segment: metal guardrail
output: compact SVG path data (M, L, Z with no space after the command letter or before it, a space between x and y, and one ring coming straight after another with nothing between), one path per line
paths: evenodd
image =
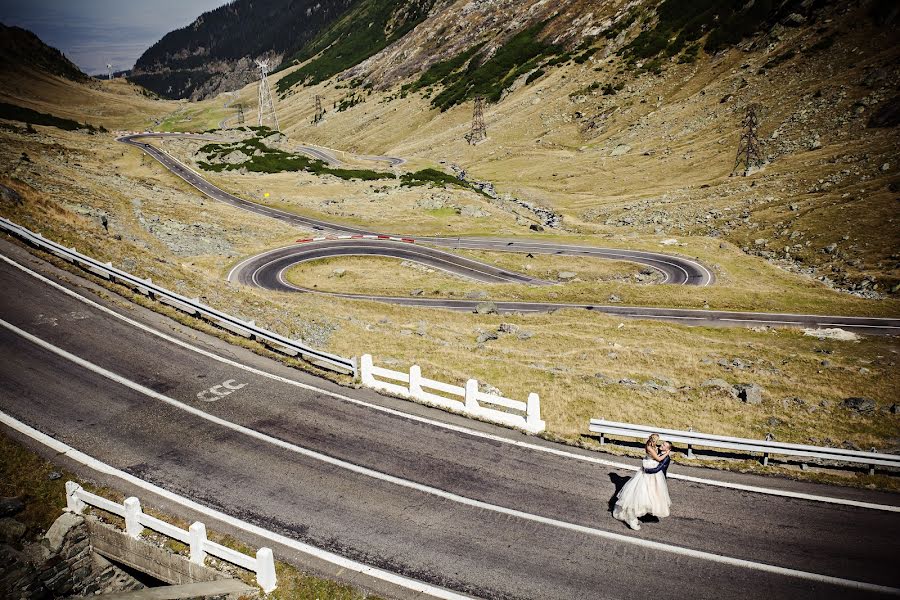
M154 284L151 279L142 279L114 267L109 263L104 263L79 253L75 248L67 248L4 218L0 218L0 228L37 247L75 264L101 277L124 284L141 293L194 316L201 316L222 328L242 336L259 341L279 352L293 356L298 356L319 367L356 376L357 372L356 360L321 351L258 326L252 321L244 321L200 303L198 299L191 299Z
M205 524L195 521L187 531L143 512L139 500L134 497L127 498L120 504L86 491L75 482L67 481L66 486L67 510L79 514L89 505L121 517L125 520L125 531L128 536L137 539L145 527L184 543L190 547L190 562L203 566L207 555L211 555L246 569L255 573L259 585L267 595L276 589L276 577L273 554L270 548L262 547L257 550L255 557L247 555L207 539Z
M769 455L780 455L863 464L868 465L870 474L873 474L876 466L900 468L900 455L796 444L767 440L758 440L732 437L695 432L664 429L626 423L607 421L603 419L590 419L589 428L591 432L600 433L601 444L605 443L604 435L645 439L652 433L657 433L668 441L687 444L687 457L693 458L693 446L743 451L750 453L763 453L762 464L767 466Z

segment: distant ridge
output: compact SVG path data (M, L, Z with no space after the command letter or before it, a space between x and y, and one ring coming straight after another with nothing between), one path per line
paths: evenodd
M239 88L257 78L253 59L264 56L275 64L297 52L323 29L342 15L359 0L236 0L230 3L203 14L186 27L170 32L138 58L129 79L161 95L175 99L185 98L200 99Z
M31 67L57 75L76 82L84 82L91 79L61 53L58 49L49 46L42 41L33 33L25 29L0 23L0 61L4 64L6 69L15 69L15 65L20 65L24 67Z

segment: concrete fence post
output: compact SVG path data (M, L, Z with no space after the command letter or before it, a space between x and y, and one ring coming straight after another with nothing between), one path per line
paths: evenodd
M373 362L372 356L369 354L362 354L360 362L360 376L362 385L369 387L375 387L375 381L372 374Z
M477 398L478 390L478 382L474 379L470 379L466 381L465 388L465 410L469 412L475 412L478 410L479 406Z
M273 554L271 548L263 547L258 549L256 556L256 576L258 584L266 594L270 593L276 589L276 577Z
M538 394L531 392L527 398L526 421L527 429L532 432L536 433L546 430L546 423L540 418L540 400Z
M204 524L200 522L194 522L189 526L190 558L190 562L200 565L204 565L207 554L205 550L205 544L207 540L206 528Z
M409 370L409 383L408 387L410 396L414 398L421 398L422 394L421 379L422 381L421 368L417 365L412 365Z
M84 501L83 501L77 496L78 492L82 490L81 486L76 483L68 480L65 485L66 493L67 510L81 515L86 505Z
M125 518L125 523L126 533L133 538L138 538L143 530L143 526L140 522L140 518L142 511L139 499L135 497L129 497L124 500Z

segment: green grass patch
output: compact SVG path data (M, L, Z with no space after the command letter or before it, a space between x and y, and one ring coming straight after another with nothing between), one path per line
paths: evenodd
M465 66L474 55L484 46L484 42L482 42L448 60L439 62L434 64L415 82L408 85L408 91L414 91L440 83L452 74L456 73Z
M277 84L278 93L284 94L292 87L299 84L317 84L355 65L380 51L391 43L405 35L426 17L434 0L363 0L341 18L317 36L298 53L284 61L282 68L299 61L311 61L282 78Z
M475 188L469 183L460 179L455 176L433 168L427 168L414 172L404 174L400 176L401 186L412 187L426 185L432 185L438 187L443 187L446 185L451 185L474 191L483 195L485 195L482 191Z
M54 116L54 115L39 112L28 108L6 103L0 102L0 118L18 121L33 125L52 126L63 130L72 131L80 129L85 129L92 133L108 131L102 126L98 127L88 124L83 124L73 120Z
M480 64L475 60L469 61L467 68L455 71L443 79L444 89L432 99L432 106L443 111L477 96L484 96L488 102L497 102L504 91L520 76L536 68L543 57L557 55L562 51L560 47L543 42L538 37L545 26L543 22L534 25L520 32L511 38L491 57Z
M197 166L206 171L219 172L245 169L252 172L272 173L304 171L320 175L328 174L347 180L356 179L369 181L373 180L395 178L395 174L364 169L342 169L330 167L322 161L300 154L292 153L269 147L261 141L260 137L254 137L231 143L212 143L202 146L199 150L211 160L217 161L234 152L239 151L248 157L244 162L232 163L199 161ZM274 132L266 127L249 128L257 132L257 136L265 137Z

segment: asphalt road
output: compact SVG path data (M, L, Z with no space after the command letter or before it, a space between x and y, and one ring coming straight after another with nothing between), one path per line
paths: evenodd
M708 285L714 282L714 275L700 263L689 258L661 253L600 248L596 247L489 238L452 238L428 237L417 240L424 243L444 247L579 256L589 256L637 262L664 274L664 282L673 284ZM119 141L139 148L157 160L165 167L210 198L257 214L274 218L286 223L323 234L379 235L379 233L362 228L332 223L266 207L230 194L211 184L200 175L151 144L139 141L144 138L185 137L184 134L139 134L122 136ZM490 265L479 263L482 269L489 269ZM203 136L189 136L208 139Z
M304 454L243 434L109 379L35 344L6 326L0 327L0 410L91 455L169 490L290 537L427 582L485 598L621 598L648 594L673 598L843 598L872 595L843 587L672 552L672 546L898 588L900 575L895 566L900 514L772 496L673 480L669 484L674 503L673 516L633 533L609 515L608 503L629 472L488 439L360 405L242 370L180 347L73 299L0 261L0 318L14 327L176 401L307 450ZM166 329L213 353L256 364L265 371L315 383L314 379L195 333L185 334L161 317L130 308L129 315ZM783 481L778 484L826 495L844 495L897 504L896 495ZM214 402L203 401L211 387L227 381L240 388ZM527 439L519 434L480 423L474 428L510 439ZM377 402L370 390L341 390L343 394ZM457 418L417 406L413 410L437 419ZM766 479L725 474L758 485L771 483ZM628 542L633 539L659 542L654 549ZM317 382L323 391L332 384Z
M541 280L529 280L521 275L501 270L456 256L413 244L386 240L322 240L274 250L248 259L233 268L228 277L230 281L274 291L315 293L344 298L371 300L409 306L450 309L471 312L485 300L429 298L420 296L395 297L366 294L348 294L324 292L292 284L285 279L284 272L293 265L304 261L336 256L359 255L389 256L418 262L483 282L506 283L552 284ZM897 335L900 331L900 319L722 311L563 303L504 301L494 301L499 313L544 312L563 309L583 309L630 318L656 319L687 324L711 326L787 326L817 328L837 327L869 334Z
M628 318L649 318L694 325L743 326L837 327L872 334L900 334L900 318L885 318L700 310L589 304L537 302L494 302L501 312L544 312L567 308L587 309ZM707 286L716 280L711 271L698 261L685 257L660 253L508 239L424 237L415 241L441 247L592 257L629 261L642 264L661 273L665 284ZM259 205L223 191L154 146L137 140L144 137L166 137L180 134L138 134L119 138L122 142L138 147L207 196L239 208L324 234L379 235L372 231L318 220ZM287 284L279 275L291 264L312 258L306 244L267 252L244 261L230 273L228 279L273 290L324 293ZM317 258L351 254L350 245L357 244L361 255L363 245L368 253L422 262L425 251L420 244L396 246L385 243L385 250L372 240L328 240L316 243ZM427 265L440 266L482 282L485 273L500 274L501 278L515 275L484 263L461 258L451 253L430 249ZM471 311L479 301L433 299L420 297L400 298L360 294L329 294L342 297L373 300L405 305ZM543 283L520 275L523 283Z
M307 145L300 145L295 150L322 161L331 166L340 167L347 165L336 157L334 153L324 148ZM406 162L404 158L376 155L353 155L358 160L387 163L391 167L395 167L400 166Z

